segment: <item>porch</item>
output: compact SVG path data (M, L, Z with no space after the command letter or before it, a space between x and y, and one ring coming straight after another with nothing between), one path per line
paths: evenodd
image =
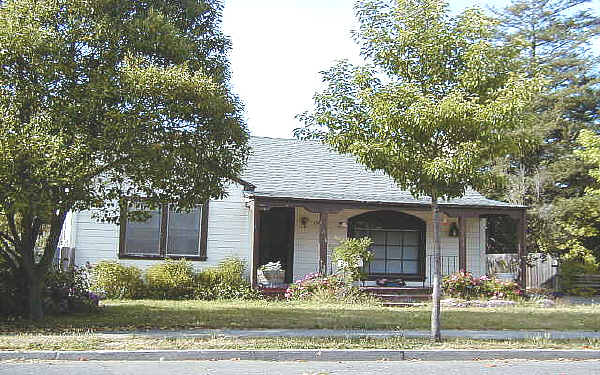
M376 257L366 270L368 275L367 286L375 286L375 280L383 278L404 280L409 287L431 287L433 272L432 266L433 230L430 206L426 204L371 203L351 201L327 200L309 200L253 196L251 204L252 230L251 279L253 285L257 286L257 270L260 265L270 261L281 261L286 271L286 284L314 271L325 275L336 271L336 265L331 262L332 251L344 238L370 236L374 242L371 249ZM441 204L443 217L441 229L442 245L442 271L444 275L460 270L468 270L477 276L486 274L485 237L485 215L507 215L518 222L518 254L523 260L527 252L524 243L525 209L521 207L507 206L496 207ZM522 261L519 281L524 287L526 278L526 266Z

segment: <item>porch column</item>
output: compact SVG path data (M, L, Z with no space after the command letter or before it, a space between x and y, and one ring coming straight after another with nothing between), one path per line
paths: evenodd
M459 249L458 253L459 263L459 270L467 272L467 262L466 239L466 231L467 233L466 217L462 215L458 216L459 236L458 241L459 239Z
M250 274L251 280L251 284L254 288L258 286L257 277L257 273L259 257L260 235L260 210L255 200L252 207L253 213L253 234L252 255L251 270Z
M520 264L520 272L518 281L521 288L526 289L527 275L527 265L526 261L528 252L527 253L526 240L526 227L527 229L526 212L524 208L518 220L517 228L518 242L518 252Z
M319 272L322 276L327 274L327 227L328 211L320 211L319 214L320 221L319 242Z

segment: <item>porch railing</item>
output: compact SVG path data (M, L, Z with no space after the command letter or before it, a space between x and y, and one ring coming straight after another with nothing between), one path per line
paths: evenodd
M455 272L459 271L459 263L458 256L441 256L441 270L442 276L450 275ZM433 282L434 266L433 268L434 262L434 258L433 254L428 256L428 261L427 265L428 269L428 277L426 282L430 287Z

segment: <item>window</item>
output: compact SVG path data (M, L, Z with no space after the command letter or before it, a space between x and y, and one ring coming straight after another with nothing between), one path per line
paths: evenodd
M370 264L365 265L365 271L372 276L399 275L411 275L416 276L424 274L424 256L425 222L415 216L393 211L373 211L353 217L349 221L349 237L370 237L373 242L370 249L374 256Z
M150 216L146 221L138 222L127 219L126 215L122 215L120 230L120 238L119 257L124 258L186 258L196 260L206 260L206 244L208 213L208 202L189 212L178 211L173 205L164 205L158 210L147 212Z

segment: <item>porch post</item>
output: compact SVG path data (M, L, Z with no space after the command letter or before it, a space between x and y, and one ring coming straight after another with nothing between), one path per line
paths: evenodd
M255 199L253 207L253 240L252 251L251 274L250 272L251 280L251 284L255 289L258 285L257 278L257 273L259 257L260 235L260 211Z
M327 274L327 223L328 215L327 211L321 211L319 214L320 221L319 242L319 272L322 276Z
M522 289L526 289L527 275L527 265L526 260L527 256L526 237L526 230L527 226L526 217L526 213L525 209L523 209L519 218L517 227L518 241L518 252L520 264L520 272L518 281Z
M458 215L459 237L459 249L458 253L459 263L459 270L467 272L467 262L466 239L466 230L467 232L466 218L462 215Z

